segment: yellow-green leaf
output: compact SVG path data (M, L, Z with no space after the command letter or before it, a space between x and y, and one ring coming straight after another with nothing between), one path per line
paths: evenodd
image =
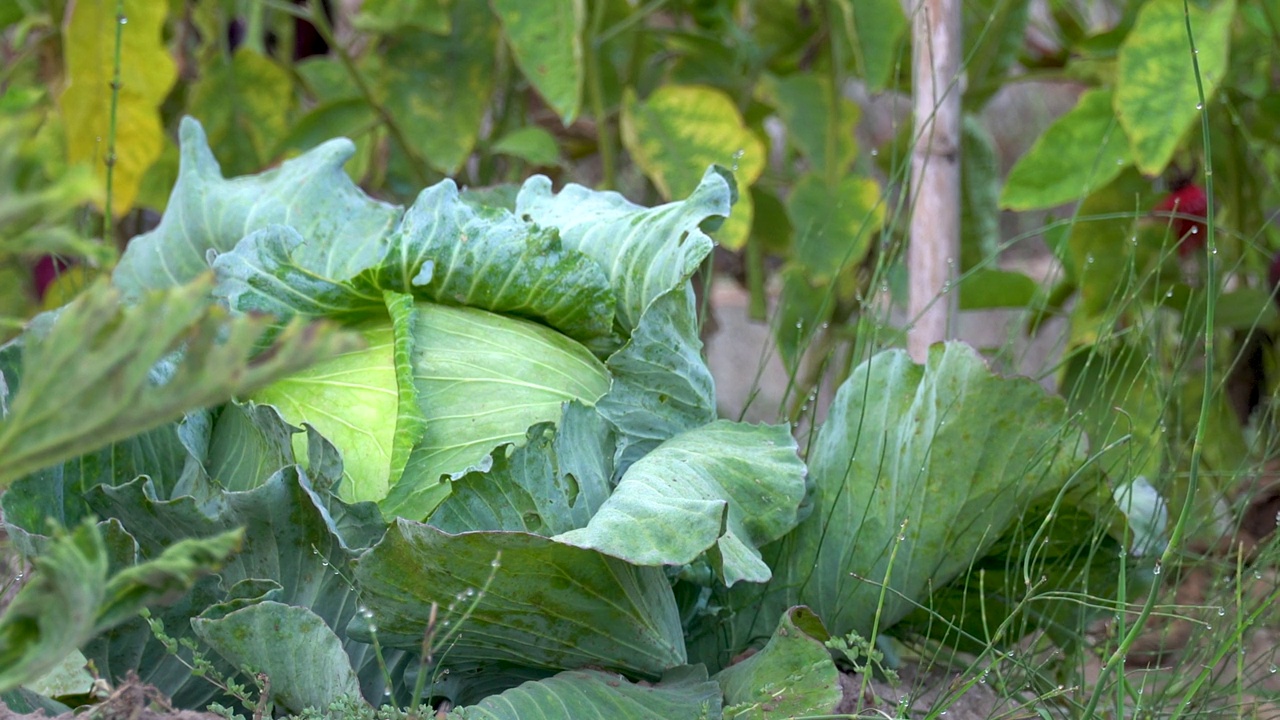
M843 270L864 259L870 248L872 237L884 224L885 210L878 183L873 179L849 175L833 187L812 173L798 180L787 202L787 210L796 233L795 257L806 269L811 280L820 282L832 279Z
M1136 164L1147 175L1160 173L1171 158L1184 134L1199 115L1199 98L1186 27L1183 0L1152 0L1143 6L1119 53L1115 101L1116 114L1130 139ZM1206 99L1210 97L1226 73L1231 24L1235 11L1235 0L1223 0L1210 11L1200 10L1194 2L1188 8L1198 51L1197 57Z
M116 113L112 214L118 217L133 206L143 174L160 155L163 145L163 129L158 109L176 79L176 67L163 43L162 35L168 4L151 0L123 0L125 22L121 28L120 69L121 82ZM66 130L68 159L73 162L92 161L97 177L105 188L111 108L111 84L116 52L117 0L78 0L71 6L70 17L63 27L63 46L68 85L59 102Z
M1130 146L1123 129L1116 123L1111 91L1107 89L1093 89L1083 94L1074 108L1051 125L1024 156L1020 158L1010 172L1001 197L1001 206L1007 209L1022 210L1050 207L1080 198L1108 184L1129 164Z
M731 169L739 185L740 197L730 217L715 234L717 240L730 249L737 249L745 243L751 227L750 194L744 190L758 179L765 166L765 144L745 124L732 99L721 91L710 87L669 85L660 88L641 103L629 89L624 98L622 116L622 139L631 156L667 200L687 196L696 188L709 165L718 164Z
M584 0L492 0L492 5L502 24L505 36L519 68L566 125L572 123L579 111L584 70L582 36L586 13Z
M224 172L230 176L252 173L261 170L273 160L272 152L288 130L288 117L293 97L293 86L289 74L274 61L243 46L229 60L221 53L211 55L212 66L204 69L204 76L192 87L189 110L205 127L210 143Z

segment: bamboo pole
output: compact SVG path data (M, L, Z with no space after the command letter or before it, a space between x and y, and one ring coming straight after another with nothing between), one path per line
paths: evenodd
M925 362L929 346L948 338L958 293L949 291L956 281L956 265L959 255L960 219L960 135L961 119L960 90L957 80L962 50L960 0L907 0L913 3L913 105L915 140L912 156L910 237L907 255L909 280L908 316L914 321L908 331L908 351L917 362Z

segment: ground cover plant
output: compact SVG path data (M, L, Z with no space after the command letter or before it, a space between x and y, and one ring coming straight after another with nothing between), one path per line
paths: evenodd
M894 118L876 142L857 121L909 86L905 16L898 2L559 4L529 14L514 3L456 0L446 5L234 3L20 3L5 9L4 130L24 139L0 152L0 261L11 342L0 347L0 501L10 545L35 565L0 619L0 700L16 712L80 708L107 717L170 707L256 717L813 717L960 715L965 697L993 696L980 717L1268 717L1275 609L1275 296L1273 58L1277 8L1228 2L967 3L963 224L955 287L961 311L1013 308L1009 343L937 345L920 365L901 352L906 160L911 129ZM720 400L702 341L726 258L770 331L788 381L769 423L744 422ZM1071 81L1071 110L1030 141L1001 183L997 107L1011 86ZM1038 241L1060 271L1039 282L1008 258ZM1035 336L1057 338L1035 378L1011 377Z

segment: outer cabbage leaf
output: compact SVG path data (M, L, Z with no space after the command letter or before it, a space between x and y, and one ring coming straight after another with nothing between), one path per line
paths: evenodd
M716 416L714 380L702 356L692 289L687 283L661 295L648 307L626 345L607 360L607 367L615 379L608 394L600 400L599 409L620 431L618 467L620 471L664 441L682 432L711 422Z
M178 180L158 228L131 241L114 272L113 281L131 297L145 289L184 284L208 268L208 251L227 252L252 231L276 224L292 226L306 241L294 258L301 267L327 278L347 277L377 263L387 251L387 235L401 216L401 209L369 198L353 184L341 166L354 154L354 145L347 139L334 139L265 173L225 180L199 123L191 118L184 118L180 127L181 161Z
M650 304L660 295L688 280L712 249L712 242L700 227L710 219L728 217L733 192L728 181L716 169L709 169L689 198L650 209L631 203L616 192L598 192L572 183L553 195L550 180L540 175L527 180L517 197L516 214L541 226L555 227L560 231L563 247L583 252L603 267L615 292L617 321L624 336L631 333Z
M227 611L270 600L309 609L331 628L343 628L357 612L356 592L352 586L350 563L359 550L378 540L386 525L372 503L346 505L327 493L313 489L296 465L290 465L248 492L214 492L212 499L200 504L191 496L158 501L144 479L116 487L103 486L89 492L88 501L98 515L116 518L133 531L143 558L152 557L181 538L214 534L228 528L245 528L244 549L221 570L220 583L202 584L163 616L168 633L178 639L194 637L189 621L217 603L234 603ZM190 681L190 673L164 650L143 620L133 620L99 637L84 650L106 678L118 679L128 670L144 666L152 672L147 680L185 704L208 703L211 687L203 680ZM365 697L381 697L384 685L371 646L348 639L342 643L352 667L358 670ZM325 453L312 453L311 462L319 465ZM386 661L393 664L400 656L394 652Z
M727 717L757 720L770 720L808 716L825 716L834 713L843 696L839 673L825 644L830 638L820 619L806 607L794 607L783 614L773 635L761 650L750 657L719 672L714 678L724 690Z
M505 446L494 451L492 465L487 472L470 472L452 483L452 493L428 520L429 524L450 533L478 530L516 530L547 536L584 527L609 496L613 439L607 425L597 413L577 402L567 403L558 427L546 422L530 427L523 447Z
M713 720L721 717L720 687L707 679L706 670L700 667L682 667L668 671L657 684L633 683L618 675L597 670L577 670L565 672L544 680L529 682L486 699L475 705L457 709L448 715L449 720L550 720L564 718L615 718L619 720Z
M797 445L787 426L755 426L721 420L686 432L667 441L632 465L622 477L615 491L585 527L556 536L554 540L602 552L640 566L688 564L708 550L724 584L729 587L739 581L764 582L770 578L770 570L760 557L758 547L782 537L799 523L798 509L805 495L804 464L797 456Z
M344 695L358 695L360 689L357 677L339 639L320 617L306 608L265 600L217 617L200 617L191 621L196 634L236 667L264 673L271 679L270 700L290 712L300 713L307 708L325 708Z
M601 349L612 346L613 292L602 269L583 253L562 249L558 233L518 219L507 210L479 208L462 200L453 180L446 180L423 191L395 229L384 241L385 251L362 265L347 264L336 274L311 263L315 243L291 228L277 225L261 228L212 262L219 279L218 293L239 311L338 317L365 315L382 310L383 291L412 294L419 299L450 305L461 305L526 317L546 324L580 341Z
M352 637L370 638L369 624L376 624L378 640L385 646L418 649L435 612L432 605L462 612L459 598L478 597L463 629L449 642L448 663L501 662L552 669L565 669L593 665L651 678L686 661L681 625L671 588L662 569L641 567L592 551L565 545L540 536L519 532L468 532L454 535L400 518L390 528L382 541L359 559L355 575L371 617L357 617L348 630ZM443 619L455 620L447 609Z
M758 608L736 614L738 642L770 632L771 619L798 602L812 607L836 635L869 634L876 617L884 628L900 620L931 591L948 583L982 557L1009 525L1036 500L1061 489L1084 458L1084 436L1067 419L1066 404L1027 379L1004 379L992 374L974 350L958 342L931 347L926 366L914 365L904 351L883 352L859 366L839 389L808 458L815 489L812 514L787 538L765 549L765 558L774 569L774 579L766 589L736 588L729 601L733 608Z
M537 423L559 420L562 403L575 400L592 405L609 390L610 377L602 365L582 346L541 325L478 310L419 303L412 319L412 335L417 349L412 358L412 378L427 426L409 458L402 477L393 486L381 506L386 514L425 519L447 495L448 487L440 482L444 475L457 475L482 465L494 448L502 444L524 442L528 428Z

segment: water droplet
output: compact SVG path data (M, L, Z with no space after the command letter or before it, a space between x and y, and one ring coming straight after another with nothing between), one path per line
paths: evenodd
M1217 610L1217 614L1220 616L1225 616L1227 610L1223 607L1218 607Z
M870 153L872 157L877 157L878 155L878 149L874 148L872 149L871 149Z
M1271 663L1268 668L1268 671L1272 674L1277 673L1280 669L1275 663Z
M322 566L327 567L331 564L330 563L327 559L322 559Z
M1203 110L1203 104L1198 102L1197 102L1196 106L1195 106L1197 110Z
M391 696L391 692L390 688L386 688L383 692L383 696L384 698L388 698Z
M371 634L375 634L379 631L376 625L372 623L369 623L368 629Z
M954 266L955 262L955 259L951 257L947 257L949 258L946 258L946 264L949 266Z
M1254 572L1254 576L1255 580L1261 580L1262 578L1262 574L1260 571L1256 570Z
M128 20L126 16L120 16L119 19L119 24L123 25L127 24Z
M1161 565L1158 563L1154 566L1153 571L1153 575L1159 575L1161 572Z
M1170 289L1166 291L1165 296L1167 298L1172 298L1174 293L1172 289Z

